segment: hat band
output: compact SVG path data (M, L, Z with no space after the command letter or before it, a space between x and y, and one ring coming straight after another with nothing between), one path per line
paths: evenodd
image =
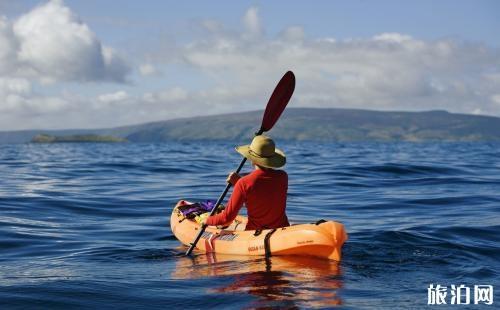
M270 158L274 156L274 154L269 156L266 156L259 154L251 149L250 147L248 152L250 152L248 153L256 157L261 158Z

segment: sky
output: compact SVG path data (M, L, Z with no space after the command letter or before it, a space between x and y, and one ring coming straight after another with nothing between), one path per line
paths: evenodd
M444 1L149 1L80 0L18 1L0 0L0 130L87 128L103 128L176 118L263 109L277 82L286 71L291 70L296 74L297 86L289 107L322 107L409 111L444 110L460 113L500 116L500 1Z

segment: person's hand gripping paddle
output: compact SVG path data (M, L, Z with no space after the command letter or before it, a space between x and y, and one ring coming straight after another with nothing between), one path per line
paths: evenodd
M269 100L264 113L261 125L259 131L254 135L259 135L272 129L284 110L290 99L295 89L295 77L292 71L288 71L281 79L272 94ZM203 224L198 234L191 244L185 255L190 255L193 250L196 246L203 233L208 225ZM213 215L225 197L232 184L228 183L225 189L215 204L215 205L211 211L209 216ZM246 158L243 158L235 173L239 173L246 161Z

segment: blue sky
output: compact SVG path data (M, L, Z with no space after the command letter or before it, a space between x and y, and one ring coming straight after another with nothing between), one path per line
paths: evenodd
M312 3L305 1L154 1L119 1L120 5L111 0L64 1L73 10L103 38L117 44L131 34L123 32L123 23L129 22L136 25L142 24L143 29L136 30L138 34L144 29L155 32L166 31L180 32L190 23L202 19L215 19L223 21L230 27L241 28L241 17L249 7L258 7L269 34L276 34L288 25L302 25L307 33L314 37L332 36L340 39L369 37L384 32L398 32L408 34L423 39L438 39L444 37L455 37L467 40L480 41L497 46L500 42L498 31L500 27L500 3L494 0L486 1L471 0L413 1L316 1ZM20 1L9 6L7 16L14 17L31 9L43 1Z
M77 1L0 1L0 130L36 128L83 128L108 127L180 117L262 109L275 84L286 70L293 69L297 77L297 90L292 101L293 106L360 108L379 110L416 110L444 109L454 112L500 116L500 36L500 1L296 1Z

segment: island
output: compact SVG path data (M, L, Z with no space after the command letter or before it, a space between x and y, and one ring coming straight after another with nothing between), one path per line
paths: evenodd
M30 143L114 143L127 142L127 140L123 138L107 135L99 135L91 134L79 135L57 136L50 135L44 134L38 134L31 139Z

